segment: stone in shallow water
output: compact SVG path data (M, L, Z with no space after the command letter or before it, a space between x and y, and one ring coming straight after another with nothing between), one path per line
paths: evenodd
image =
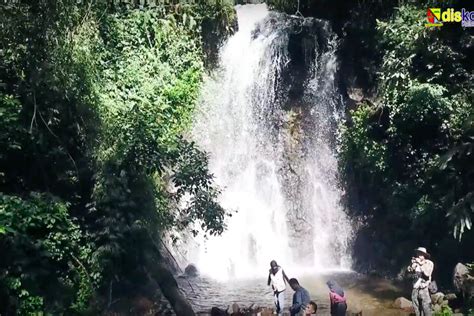
M395 308L404 309L404 310L412 308L412 302L409 300L403 297L400 297L396 299L393 305Z
M432 295L431 294L431 299L433 304L441 304L443 301L445 297L445 295L443 293L439 292L437 293L436 293Z
M185 269L184 272L186 276L195 277L199 275L197 267L193 264L189 264Z
M457 295L453 293L450 293L446 294L445 298L449 301L455 300L457 299Z
M460 293L463 289L463 284L468 277L469 275L469 269L464 264L460 263L459 263L455 266L453 274L453 284L455 288Z
M228 315L227 311L221 309L217 307L213 307L211 310L211 311L210 315L213 316L226 316Z
M233 303L232 306L232 313L236 313L235 314L239 313L240 309L239 305L237 303Z

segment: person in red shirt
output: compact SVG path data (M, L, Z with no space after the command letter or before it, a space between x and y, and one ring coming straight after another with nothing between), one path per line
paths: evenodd
M330 280L326 283L330 291L329 293L330 301L330 310L331 316L346 316L347 306L346 300L343 289L334 281Z

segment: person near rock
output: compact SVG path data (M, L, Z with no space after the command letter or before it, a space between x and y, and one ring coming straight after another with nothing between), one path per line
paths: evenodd
M310 303L310 296L308 291L300 285L297 279L293 278L288 281L290 286L295 292L293 296L292 306L290 308L290 316L301 316L305 315L306 306Z
M430 256L425 247L420 247L415 250L415 256L411 258L411 263L407 270L414 276L412 295L412 302L416 316L432 316L431 299L429 291L429 287L434 267L434 263L430 260Z
M274 298L276 309L277 314L279 315L283 312L284 304L284 292L286 289L286 284L285 282L289 283L289 280L284 271L277 263L274 259L270 262L270 266L268 278L267 285L272 286Z
M333 280L330 280L326 283L329 289L330 307L330 312L331 316L346 316L347 306L345 295L343 290L341 286L339 286L337 282Z
M309 316L316 315L317 313L318 306L317 305L314 301L310 301L305 310L305 316Z

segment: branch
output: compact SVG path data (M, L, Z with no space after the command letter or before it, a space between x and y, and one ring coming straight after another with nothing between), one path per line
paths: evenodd
M30 131L29 129L30 134L32 134L33 124L33 122L36 122L36 114L37 110L36 95L34 89L33 92L33 96L34 108L34 112L32 117L30 127Z

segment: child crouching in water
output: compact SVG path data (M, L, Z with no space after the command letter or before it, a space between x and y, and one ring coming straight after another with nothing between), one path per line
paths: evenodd
M305 310L304 314L305 316L309 316L316 315L318 307L316 303L314 301L310 301Z

